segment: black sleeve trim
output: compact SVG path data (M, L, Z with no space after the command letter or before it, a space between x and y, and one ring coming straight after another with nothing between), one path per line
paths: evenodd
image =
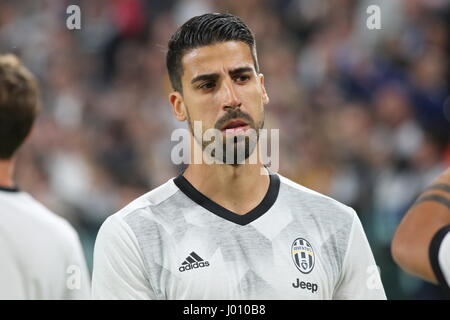
M0 191L9 192L20 192L20 189L17 187L11 187L1 186L0 184Z
M447 236L450 231L450 225L446 225L440 229L433 237L430 244L429 249L429 259L434 273L438 281L440 286L443 290L446 297L450 299L450 289L449 284L446 280L439 263L439 250L443 239Z

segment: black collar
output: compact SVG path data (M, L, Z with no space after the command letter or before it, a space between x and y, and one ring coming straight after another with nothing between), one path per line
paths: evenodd
M1 186L0 184L0 191L11 192L19 192L20 190L19 188L15 187L11 187Z
M262 201L253 209L249 212L243 215L237 214L221 206L204 195L199 191L181 174L173 180L174 182L181 191L192 200L201 206L213 213L222 218L240 225L245 225L250 223L258 218L268 211L276 201L279 192L280 182L278 175L274 174L269 174L270 181L268 190Z

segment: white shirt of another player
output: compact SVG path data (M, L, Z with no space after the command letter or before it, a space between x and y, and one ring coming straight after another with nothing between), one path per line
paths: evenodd
M440 229L433 238L430 247L430 252L431 264L436 277L446 296L450 299L450 224Z
M69 223L51 212L25 192L1 188L0 196L0 298L9 300L36 299L90 299L90 283L88 271L77 233Z
M439 251L439 259L440 265L448 286L450 286L450 232L448 232L441 245L441 249Z

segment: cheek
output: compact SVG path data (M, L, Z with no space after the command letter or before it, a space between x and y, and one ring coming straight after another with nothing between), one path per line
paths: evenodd
M249 110L254 116L258 116L258 118L262 112L263 114L264 108L264 101L263 94L261 90L257 88L253 88L246 93L247 100L245 104L251 108L251 110Z
M194 121L201 121L201 126L204 131L209 128L214 127L215 121L217 116L218 110L210 99L200 98L195 99L185 99L185 106L188 112L189 116L189 120L194 126Z
M263 93L262 88L257 84L255 83L245 88L244 89L245 95L249 97L252 101L254 103L258 103L258 104L263 101Z

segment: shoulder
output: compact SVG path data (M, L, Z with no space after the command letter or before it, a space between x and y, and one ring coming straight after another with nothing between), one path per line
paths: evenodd
M77 247L79 242L78 234L74 227L64 218L51 211L46 207L42 204L36 200L32 198L37 208L40 208L40 216L42 224L48 227L47 230L48 234L51 235L63 243L70 247Z
M280 193L282 197L285 197L285 201L288 201L290 205L295 207L297 206L307 210L308 213L319 217L324 217L331 218L331 220L342 219L346 220L347 222L351 222L358 217L354 209L332 198L316 191L312 190L285 177L278 175L280 179Z
M173 179L171 179L158 187L148 192L137 198L121 209L107 218L103 223L100 229L99 233L107 233L113 235L118 235L119 230L129 233L130 229L128 225L130 220L134 219L136 217L144 217L147 219L152 220L157 219L154 212L157 207L171 198L178 190L173 181Z
M17 228L16 232L24 232L29 234L31 239L37 237L42 241L57 244L67 249L67 246L73 247L79 241L77 232L67 220L53 212L29 194L25 192L8 195L2 195L1 199L5 214L9 221L9 226L12 232Z

